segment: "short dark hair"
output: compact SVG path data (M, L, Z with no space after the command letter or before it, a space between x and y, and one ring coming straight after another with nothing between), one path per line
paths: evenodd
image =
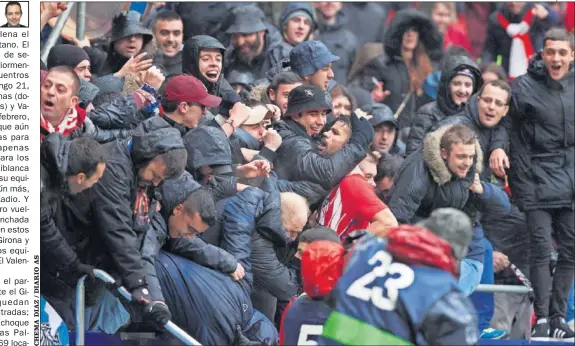
M475 144L477 140L475 132L467 126L462 124L455 124L445 132L441 138L440 143L440 147L450 153L452 145L459 143L464 145L468 145Z
M499 79L497 79L483 85L480 89L478 93L479 96L482 96L482 94L486 86L489 85L499 88L507 92L506 106L507 105L508 105L511 99L512 95L512 91L510 86L507 82L507 81Z
M302 79L296 74L293 72L289 71L285 71L279 73L274 76L270 84L269 89L274 91L276 93L280 85L289 85L297 83L302 83Z
M165 179L169 179L173 178L178 177L184 172L186 166L187 160L187 150L183 148L179 148L175 149L172 149L158 155L154 158L159 158L166 166L166 170Z
M161 106L164 112L167 113L172 113L176 111L181 102L177 101L169 101L165 99L162 99L161 102Z
M316 226L303 231L299 237L299 242L312 243L312 242L322 240L329 241L341 244L341 240L335 231L327 227L321 226Z
M83 173L90 178L96 171L97 167L100 163L106 163L106 155L105 151L101 145L93 139L86 137L79 137L71 141L68 156L68 162L66 170L66 176L74 176L80 173Z
M508 80L508 77L503 67L495 62L487 64L483 64L480 69L481 73L485 73L490 72L496 74L499 80L500 79L506 81Z
M18 6L20 10L21 14L22 12L21 4L19 2L15 1L11 1L7 3L5 7L5 15L7 15L7 10L9 6Z
M180 16L177 12L169 10L170 11L163 11L158 13L155 18L152 25L152 29L155 30L156 26L156 24L160 21L175 21L177 20L182 21L181 17Z
M55 66L48 70L48 74L53 73L51 72L56 72L65 74L71 77L73 81L72 90L72 95L74 96L78 96L81 85L81 83L80 79L76 73L73 68L67 66L61 65L59 66Z
M377 170L377 174L374 179L376 183L385 178L394 179L399 170L404 162L404 158L398 155L394 155L387 153L383 153L378 165Z
M183 203L184 209L187 214L198 212L203 222L211 226L215 225L217 218L217 211L215 205L214 199L212 194L207 188L201 187L198 189L193 191L186 199Z
M563 28L553 28L546 32L543 42L543 47L545 47L547 41L564 41L569 43L572 50L574 49L575 45L574 39L574 35L570 32Z
M470 58L470 54L469 53L466 49L461 46L455 45L451 45L446 51L440 63L440 70L443 70L444 66L449 59L450 57L457 56L464 56Z

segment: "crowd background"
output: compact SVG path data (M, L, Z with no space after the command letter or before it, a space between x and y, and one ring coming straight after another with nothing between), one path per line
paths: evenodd
M473 234L458 271L457 288L472 301L480 338L488 339L536 337L573 338L574 201L573 58L574 2L456 2L370 3L356 2L216 3L160 2L143 6L138 2L102 25L111 28L99 38L76 38L63 34L42 63L41 90L43 296L73 330L74 282L95 267L113 271L146 309L118 303L118 298L93 281L88 300L89 329L111 334L125 330L157 330L170 317L204 344L275 343L291 300L306 290L301 257L314 241L350 242L362 230L384 237L397 225L418 223L445 206L464 211L473 222ZM43 3L41 41L45 45L56 19L67 9L66 3ZM534 286L534 295L473 292L479 283ZM472 147L471 161L447 148L459 142ZM553 46L555 57L546 59L546 43L567 42L567 52ZM533 331L521 322L533 311Z

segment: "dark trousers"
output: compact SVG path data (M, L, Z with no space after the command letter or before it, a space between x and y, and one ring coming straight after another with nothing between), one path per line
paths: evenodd
M535 296L534 308L537 318L552 317L565 317L567 298L574 280L575 260L575 212L571 209L564 208L562 209L553 209L535 210L526 212L527 224L529 230L530 240L531 263L530 274ZM552 234L554 230L557 242L558 259L553 278L551 290L551 276L549 264L552 248Z

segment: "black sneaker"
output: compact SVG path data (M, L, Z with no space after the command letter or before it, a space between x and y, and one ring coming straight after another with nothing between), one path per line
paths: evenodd
M547 318L541 318L539 319L538 319L532 330L531 338L532 340L545 341L549 341L550 331L550 326L549 322Z
M552 339L566 341L573 341L575 337L575 334L562 318L560 317L552 319L551 324L550 334L549 335Z

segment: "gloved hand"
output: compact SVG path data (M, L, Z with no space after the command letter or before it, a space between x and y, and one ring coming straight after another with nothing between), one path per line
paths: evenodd
M95 267L85 264L79 262L75 267L75 269L74 269L76 273L80 274L80 276L87 275L90 280L95 280L96 278L93 271L94 271Z
M154 301L146 305L145 309L145 320L154 328L159 331L163 331L165 324L171 320L172 316L167 305L162 301Z
M252 341L245 336L242 331L241 326L237 325L236 324L234 345L241 346L252 346L261 345L261 343L254 341Z
M135 303L146 305L151 303L152 301L147 286L142 286L135 289L131 292L132 298Z
M369 121L365 118L359 119L355 113L351 115L350 119L352 130L350 141L353 141L360 145L362 148L366 148L370 145L373 140L374 136L374 131L373 127Z

